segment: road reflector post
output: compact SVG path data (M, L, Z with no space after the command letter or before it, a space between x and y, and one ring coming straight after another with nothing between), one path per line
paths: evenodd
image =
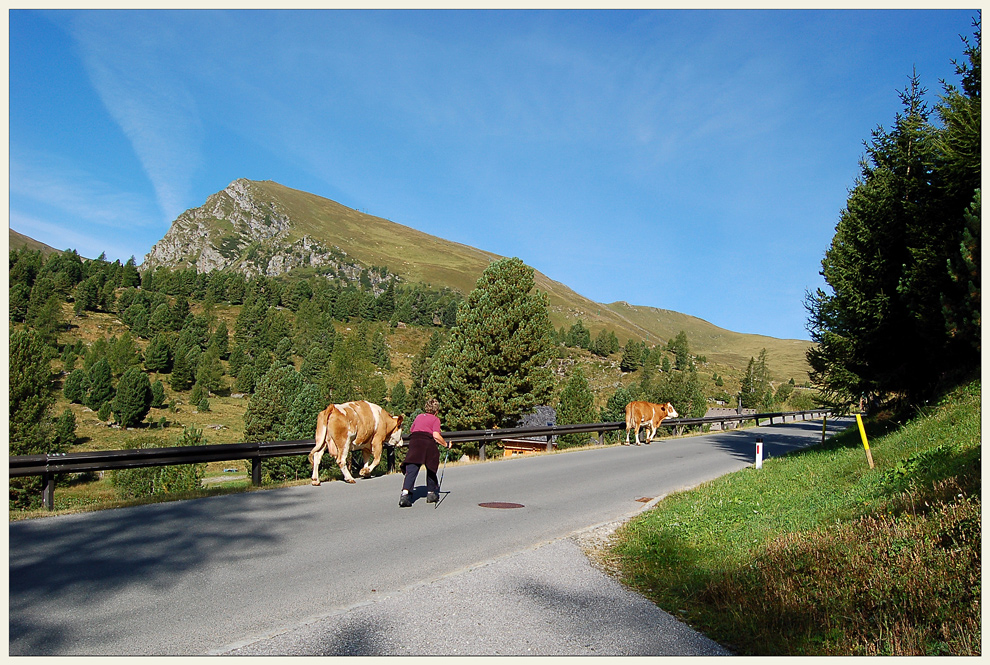
M874 463L863 424L860 414L856 414L857 421L862 440L869 464L870 468L874 470Z
M827 413L826 413L823 418L822 439L822 444L824 445L826 438L827 417Z
M756 442L755 465L755 469L761 469L763 460L763 441L762 437L757 437Z

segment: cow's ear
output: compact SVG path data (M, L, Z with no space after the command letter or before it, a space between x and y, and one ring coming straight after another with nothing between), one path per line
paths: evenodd
M399 414L396 418L397 428L401 427L403 420L404 416L403 414Z

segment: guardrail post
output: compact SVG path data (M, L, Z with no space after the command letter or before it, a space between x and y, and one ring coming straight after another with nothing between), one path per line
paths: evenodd
M485 444L482 440L479 444L479 461L483 462L486 460L485 449Z
M47 472L42 475L43 488L42 495L42 500L44 505L47 510L52 511L54 508L54 497L55 481L54 474L48 473Z
M546 437L546 452L552 452L552 434L548 434Z
M258 488L261 484L262 460L260 456L252 458L252 485Z

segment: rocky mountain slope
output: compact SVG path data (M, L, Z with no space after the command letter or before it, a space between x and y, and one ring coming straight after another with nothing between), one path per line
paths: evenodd
M375 284L395 276L404 281L446 286L467 294L487 265L500 257L489 252L432 236L392 221L362 213L325 198L267 181L238 180L208 198L204 205L184 212L145 257L141 268L194 266L198 271L235 270L248 276L284 274L294 268L314 267L333 275L355 280L364 269ZM744 368L750 357L758 356L762 348L768 348L773 374L780 379L794 378L800 383L807 379L807 365L804 355L810 343L802 340L783 340L728 331L697 318L670 311L620 302L607 305L592 301L536 271L537 287L549 295L552 321L557 328L582 320L594 335L604 328L612 329L623 344L632 337L654 344L664 342L684 329L693 352L728 365Z

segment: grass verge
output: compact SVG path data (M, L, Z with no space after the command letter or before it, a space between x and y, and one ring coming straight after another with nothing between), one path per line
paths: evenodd
M750 468L669 497L617 531L609 547L598 552L599 562L623 581L723 645L743 655L980 655L981 580L980 385L975 383L956 392L937 407L891 432L888 424L869 422L867 432L877 469L869 470L858 432L853 428L810 450L766 461L761 470Z

